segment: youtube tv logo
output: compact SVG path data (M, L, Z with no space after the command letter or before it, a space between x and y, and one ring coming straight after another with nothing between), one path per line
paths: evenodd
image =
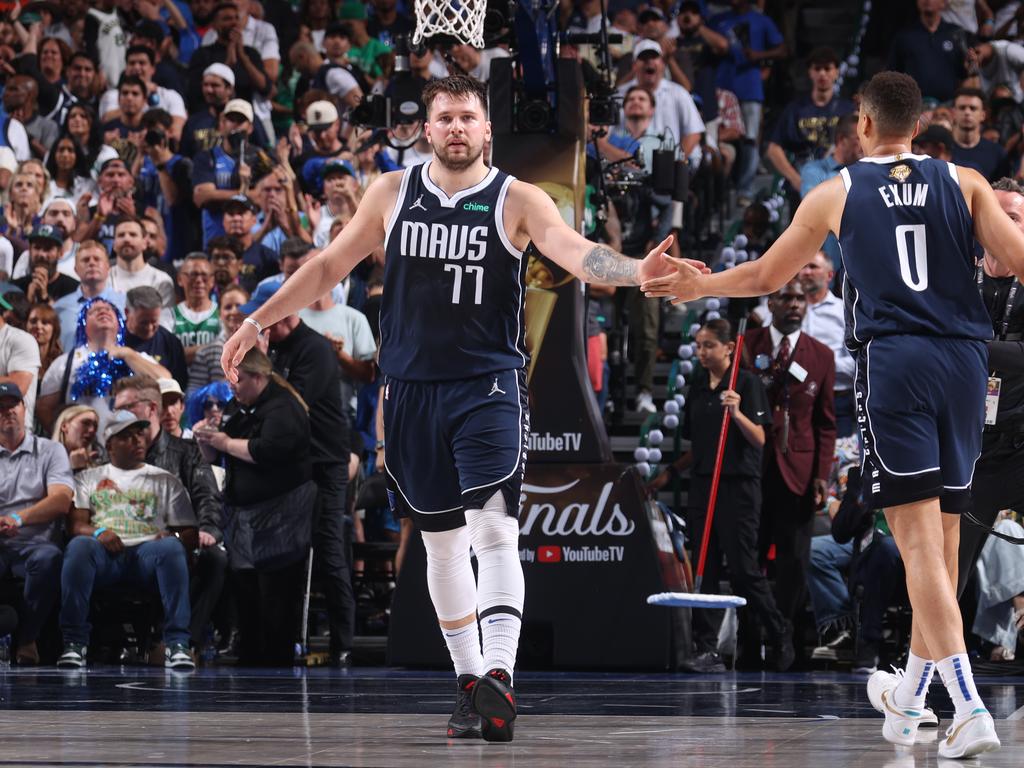
M540 563L553 563L562 561L562 549L560 546L546 545L537 547L537 561Z

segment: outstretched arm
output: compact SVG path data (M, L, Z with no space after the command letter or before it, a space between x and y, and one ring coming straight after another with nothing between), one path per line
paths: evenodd
M509 194L510 207L509 216L516 223L514 239L523 246L531 241L543 255L585 282L622 286L638 285L645 280L674 271L674 267L665 260L665 254L673 239L671 235L651 250L643 260L623 255L606 246L589 241L565 223L551 198L541 188L522 182L515 182ZM699 261L681 260L699 270L703 265Z
M809 262L820 248L829 232L838 230L838 222L845 199L845 190L841 180L837 177L826 182L813 190L799 206L791 223L769 250L756 260L739 265L732 269L712 274L702 274L680 260L666 258L678 268L673 274L644 281L641 287L649 297L674 297L674 304L707 296L756 297L772 293L794 277L803 266Z
M373 250L383 242L385 234L384 216L389 214L395 202L396 192L401 179L401 172L384 174L368 188L352 220L326 248L300 268L273 296L269 301L250 316L265 328L311 304L327 293ZM236 366L255 343L258 335L255 326L245 322L224 345L221 361L227 379L234 384L237 380Z
M1024 234L1003 210L989 183L975 170L958 166L957 171L973 218L975 235L987 253L1013 272L1019 280L1024 280Z

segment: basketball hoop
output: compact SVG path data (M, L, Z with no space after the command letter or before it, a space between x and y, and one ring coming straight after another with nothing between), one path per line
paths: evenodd
M431 38L452 38L478 49L485 48L483 35L487 4L486 0L416 0L414 5L417 22L412 45L417 46Z

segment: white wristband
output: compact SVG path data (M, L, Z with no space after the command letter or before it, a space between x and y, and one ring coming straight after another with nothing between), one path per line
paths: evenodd
M261 334L264 330L260 323L251 317L247 317L242 321L251 325L256 329L258 334Z

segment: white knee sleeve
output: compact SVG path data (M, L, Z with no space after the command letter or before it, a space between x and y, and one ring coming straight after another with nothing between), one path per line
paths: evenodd
M470 536L468 527L464 526L454 530L443 532L422 532L422 537L427 556L427 585L439 621L455 621L477 613L477 591L470 556Z
M478 561L478 607L481 614L492 608L507 607L522 615L525 587L518 549L519 537L519 524L517 519L507 515L503 494L497 491L484 505L481 510L466 510L468 534Z

